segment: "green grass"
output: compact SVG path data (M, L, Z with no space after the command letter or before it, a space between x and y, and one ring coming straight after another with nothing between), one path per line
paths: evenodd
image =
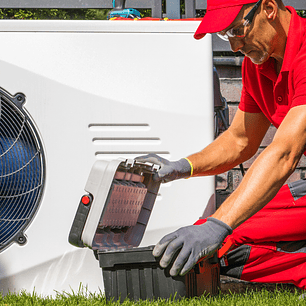
M297 291L293 292L293 293L287 290L277 289L271 292L265 289L258 291L247 291L244 293L221 294L215 297L205 297L186 299L179 301L168 300L144 301L135 302L127 300L123 302L123 306L137 305L142 306L153 306L157 305L168 306L187 306L218 305L222 306L226 305L233 306L250 306L271 305L275 306L306 305L306 300L299 300L300 293ZM56 297L43 297L33 293L31 294L24 292L17 294L9 294L5 296L0 296L0 305L20 305L24 306L41 305L57 305L62 306L67 305L71 306L78 305L106 305L110 306L121 305L117 302L107 302L104 295L101 293L91 293L84 289L80 289L79 292L63 293L57 293Z

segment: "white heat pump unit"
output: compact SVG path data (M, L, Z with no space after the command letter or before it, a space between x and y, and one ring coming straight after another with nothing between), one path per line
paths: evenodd
M168 159L175 160L200 150L213 140L213 77L211 36L197 42L192 36L200 22L191 21L24 21L2 20L0 30L0 96L1 102L0 131L0 288L4 293L23 290L51 296L56 291L78 290L80 283L92 292L103 288L101 269L91 250L75 248L68 243L68 235L91 168L96 160L112 160L118 158L131 158L149 153L156 153ZM176 181L161 186L144 238L141 245L146 246L154 244L164 235L182 226L193 224L207 210L213 211L214 187L214 177Z

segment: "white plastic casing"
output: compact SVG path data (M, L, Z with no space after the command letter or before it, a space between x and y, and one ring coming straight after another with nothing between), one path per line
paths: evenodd
M0 37L2 44L0 55L0 86L12 94L23 92L26 97L25 107L32 117L41 136L46 154L46 183L44 195L38 213L25 232L28 242L24 247L14 244L0 254L0 288L5 293L23 289L45 295L56 295L56 291L77 292L81 283L93 292L103 289L101 270L91 250L76 248L68 243L68 235L91 168L96 160L113 160L119 157L126 159L153 152L171 160L176 160L201 150L213 140L213 80L211 35L199 41L192 37L199 24L199 21L56 21L39 21L1 20ZM214 177L181 180L162 185L141 245L146 246L154 244L166 234L178 228L194 223L204 212L214 195Z

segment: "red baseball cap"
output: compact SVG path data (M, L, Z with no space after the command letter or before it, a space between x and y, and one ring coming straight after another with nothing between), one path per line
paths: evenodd
M228 27L235 19L239 13L244 4L256 3L256 0L207 0L207 10L197 30L194 35L194 39L200 39L204 37L208 33L213 33L221 31Z

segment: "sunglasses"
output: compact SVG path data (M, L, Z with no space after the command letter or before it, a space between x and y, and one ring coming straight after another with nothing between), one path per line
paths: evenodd
M262 1L263 0L259 0L250 11L244 18L244 20L243 24L237 27L232 28L226 31L222 31L217 33L218 36L222 39L226 41L229 41L229 38L243 38L246 36L245 31L245 27L250 26L254 18L256 12L260 5Z

